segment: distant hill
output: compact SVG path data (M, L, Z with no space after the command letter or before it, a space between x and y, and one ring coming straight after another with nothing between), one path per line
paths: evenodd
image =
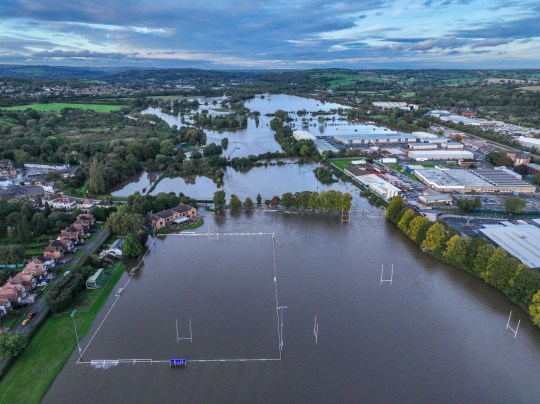
M49 79L82 79L86 78L91 79L102 78L124 71L129 70L129 68L102 68L80 67L55 66L39 65L12 65L0 64L0 77L36 78Z

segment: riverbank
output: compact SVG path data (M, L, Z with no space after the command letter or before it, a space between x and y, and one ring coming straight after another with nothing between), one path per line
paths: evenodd
M401 197L393 197L386 212L386 217L426 253L439 260L474 275L504 294L510 301L522 309L531 319L534 324L540 328L540 272L530 268L522 263L516 258L510 255L501 247L495 247L483 238L462 238L459 232L441 221L433 222L409 209Z
M124 272L125 266L122 262L114 266L113 273L104 287L97 290L84 290L77 296L76 301L67 312L49 317L33 337L28 346L18 358L0 382L0 402L40 403L50 386L77 346L73 326L73 320L70 316L72 309L76 309L76 321L79 338L83 338L90 328L94 319L105 303L109 295Z

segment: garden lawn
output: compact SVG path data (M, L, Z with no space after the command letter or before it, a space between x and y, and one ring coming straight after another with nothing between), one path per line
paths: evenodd
M109 295L124 272L125 264L119 263L113 267L114 271L106 284L102 289L94 290L83 290L76 297L73 305L68 308L65 313L52 315L45 321L31 340L28 346L7 372L0 382L0 403L39 403L43 398L51 385L77 346L74 334L73 321L70 314L73 309L77 309L76 320L79 336L81 340L90 328L95 317L105 303Z

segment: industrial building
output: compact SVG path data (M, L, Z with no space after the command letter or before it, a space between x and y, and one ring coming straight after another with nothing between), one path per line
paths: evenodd
M294 139L298 141L303 140L315 140L316 138L314 135L307 131L293 131L293 135Z
M319 153L321 154L325 151L331 151L335 153L339 153L339 149L334 146L327 141L323 139L314 139L313 141Z
M470 160L474 159L474 155L472 152L461 150L435 150L431 151L417 150L413 150L408 153L410 159L413 159L417 161L439 160L443 161L450 160L471 159Z
M431 139L435 139L439 137L437 135L426 132L416 131L418 132L413 132L412 135L416 137L418 139L422 141L430 141Z
M540 228L536 226L528 224L513 224L509 222L501 222L501 224L495 225L484 225L485 228L480 230L487 238L521 261L523 263L531 268L540 268L540 250L538 247L540 244Z
M525 164L527 168L529 173L532 174L540 173L540 164L530 163L526 163L528 164Z
M489 192L510 193L515 192L530 193L534 193L536 189L533 185L518 179L504 171L487 169L472 170L456 169L443 169L437 168L429 169L428 168L421 170L414 170L414 175L431 188L440 192Z
M392 197L400 195L403 192L398 188L376 175L368 173L367 171L357 166L351 166L345 170L347 174L369 190L388 202Z
M393 109L410 110L408 111L417 110L420 106L416 104L409 104L405 102L373 102L372 104L376 107L384 109Z
M540 148L540 139L529 137L527 137L521 136L517 139L520 144L527 147L536 148Z
M388 131L387 133L368 133L368 132L360 134L347 134L334 136L334 139L339 142L346 145L356 145L381 144L386 144L391 143L395 144L400 143L412 143L418 141L413 135L404 133Z

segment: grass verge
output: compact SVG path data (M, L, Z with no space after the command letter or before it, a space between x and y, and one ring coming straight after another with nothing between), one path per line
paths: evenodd
M73 321L70 315L72 309L77 309L76 319L79 336L81 340L90 328L94 319L105 303L109 295L124 272L125 266L122 262L115 266L112 274L107 283L102 289L94 290L84 290L77 296L75 301L68 311L62 314L52 315L48 318L31 340L27 348L15 362L0 382L0 403L39 403L43 398L51 385L73 352L76 348L76 341L74 336Z

